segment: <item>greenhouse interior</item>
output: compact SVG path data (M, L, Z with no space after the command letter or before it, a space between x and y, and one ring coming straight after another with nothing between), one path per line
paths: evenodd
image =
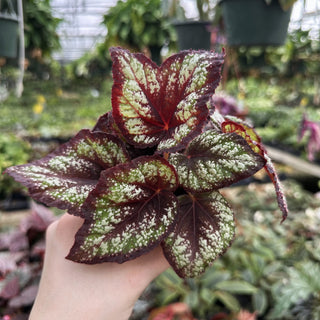
M7 320L88 320L320 320L320 0L0 0L0 320Z

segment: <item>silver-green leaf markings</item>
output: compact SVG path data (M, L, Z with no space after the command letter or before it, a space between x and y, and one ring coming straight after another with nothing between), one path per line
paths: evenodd
M70 252L68 258L79 262L90 263L109 261L123 262L149 251L161 242L173 229L177 211L177 200L173 192L177 187L178 183L175 170L166 160L157 156L143 156L135 159L129 163L118 166L103 172L97 186L90 194L83 207L85 222L76 235L75 243Z
M219 54L209 51L183 51L170 57L159 67L142 54L132 54L128 51L120 48L110 48L113 64L113 73L114 83L112 91L113 116L117 125L128 142L140 148L152 147L157 145L158 152L170 151L183 149L190 140L201 132L208 115L207 102L220 81L220 72L223 61L224 54Z
M195 277L204 272L207 267L212 264L213 261L227 250L233 241L235 228L233 213L226 201L217 190L208 193L183 195L179 197L179 218L174 230L162 244L166 258L178 275L184 278L189 277Z
M258 154L254 152L243 138L233 133L223 133L213 130L209 130L196 137L189 145L184 153L174 153L169 156L169 161L175 168L178 174L180 183L183 188L189 191L196 192L205 192L228 186L242 179L249 177L264 166L265 160Z
M76 136L52 153L43 158L27 164L8 168L6 172L29 189L29 193L34 199L50 206L55 206L61 209L66 209L70 213L76 215L81 215L80 207L97 183L100 176L101 171L114 166L128 161L129 157L121 142L117 137L101 132L92 132L88 130L81 130Z

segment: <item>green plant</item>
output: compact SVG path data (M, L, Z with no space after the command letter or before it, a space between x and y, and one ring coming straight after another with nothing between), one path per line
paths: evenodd
M154 285L155 301L155 305L166 305L178 301L187 304L193 312L193 314L201 319L207 319L216 313L227 310L231 312L238 312L242 307L237 297L241 295L247 296L251 296L259 290L248 282L242 279L232 279L232 272L223 268L223 264L218 261L200 277L196 279L188 279L184 280L180 278L170 269L157 278Z
M311 319L316 320L320 319L320 281L318 276L320 271L319 261L302 260L302 261L297 262L291 267L286 267L287 276L284 280L288 283L284 286L279 283L275 284L272 288L272 292L276 303L269 317L273 319Z
M0 172L2 172L7 168L11 166L16 165L22 164L30 160L31 150L30 144L12 134L0 134ZM21 186L11 179L4 175L0 175L0 196L4 197L7 196L13 192L19 190L21 190Z
M260 73L269 76L280 76L291 77L301 75L305 77L315 77L319 72L319 63L320 41L311 37L309 31L298 29L290 32L284 45L279 47L258 47L260 46L249 47L241 46L237 49L233 49L236 56L236 63L240 73L246 75L253 71L256 73Z
M162 13L160 0L133 0L123 1L119 0L114 7L110 8L108 12L103 19L103 24L107 27L108 32L103 45L105 49L110 47L119 45L135 51L142 51L146 48L150 50L152 58L156 60L157 63L160 63L160 49L166 44L171 46L174 45L175 39L175 35L171 25L164 17Z
M304 112L310 119L314 121L320 117L320 113L317 107L312 105L313 98L317 93L316 89L313 84L313 79L296 76L295 78L289 79L278 77L273 77L264 80L254 77L246 77L241 79L241 88L237 79L230 79L227 84L226 91L234 96L238 96L241 102L245 107L248 112L247 116L254 124L256 130L266 144L278 147L307 159L308 143L313 144L312 149L317 162L319 158L316 152L317 146L316 123L312 127L313 137L310 141L308 134L304 139L299 139L303 116ZM286 119L285 123L282 119Z
M105 44L96 46L94 50L86 53L80 58L65 67L72 73L72 77L77 78L83 78L90 79L91 82L95 79L104 78L110 75L112 62L109 56L105 54Z
M57 32L57 28L59 24L62 20L53 16L52 11L50 4L50 0L25 0L24 3L24 13L25 35L25 41L26 51L30 54L35 50L40 49L43 56L50 56L54 50L60 49L60 45L59 38Z
M276 49L267 48L265 55L265 62L274 66L277 72L281 72L281 74L288 76L298 75L296 74L310 75L315 76L319 71L318 63L319 61L318 57L320 50L320 44L319 40L310 38L309 31L298 29L289 34L286 42L284 46Z
M27 187L32 197L37 200L67 210L71 214L85 218L85 222L76 234L74 244L66 258L79 262L91 264L112 261L121 263L139 256L161 244L167 259L180 277L194 277L202 273L217 258L225 252L233 240L235 225L232 211L227 202L218 190L250 176L262 168L266 170L275 186L278 204L282 212L282 221L286 219L288 210L284 195L274 167L259 138L252 128L235 118L225 118L212 110L210 114L208 101L219 83L224 54L218 54L211 51L183 51L168 58L160 67L142 54L134 54L118 47L110 49L113 64L112 111L101 116L92 131L84 128L69 141L47 156L28 164L9 168L5 171Z
M28 139L35 139L40 138L44 139L57 138L61 140L70 138L72 136L83 127L90 128L95 124L96 120L101 113L111 108L110 100L106 97L110 97L112 84L111 79L91 78L89 82L86 78L78 79L68 79L64 75L63 82L56 79L51 79L47 81L37 79L28 71L25 77L25 87L22 98L19 99L13 95L9 96L7 100L0 103L0 107L2 114L0 121L0 131L14 133L12 134L22 135ZM45 99L44 108L40 114L36 114L34 111L40 92Z

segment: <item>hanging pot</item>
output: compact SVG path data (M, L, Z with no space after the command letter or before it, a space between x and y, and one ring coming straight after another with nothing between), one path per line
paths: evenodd
M291 14L291 10L283 11L278 1L272 1L268 6L264 0L222 0L221 4L222 8L228 46L238 46L242 45L249 46L264 46L271 45L276 46L283 45L286 39L288 26Z
M154 45L150 45L149 48L151 56L152 61L153 61L159 65L161 65L161 52L162 46Z
M196 49L201 49L210 50L210 22L202 21L186 21L184 22L178 22L174 23L175 28L177 32L178 40L178 46L179 50Z
M18 34L18 18L16 15L12 14L8 14L0 13L0 57L3 57L14 58L17 56Z

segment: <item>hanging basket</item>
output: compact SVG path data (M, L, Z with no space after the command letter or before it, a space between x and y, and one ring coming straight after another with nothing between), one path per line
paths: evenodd
M17 56L18 34L18 18L16 15L12 14L6 14L0 13L0 57L3 57L14 58Z
M266 46L270 45L275 46L283 45L286 39L288 26L291 14L291 10L283 11L278 2L279 1L273 1L268 6L264 0L222 0L221 4L222 8L228 46L238 46L242 45L249 46Z
M174 23L175 28L177 32L178 40L178 44L179 50L196 49L201 49L210 50L210 36L211 34L209 29L210 27L210 22L200 21L187 21L185 22L178 22Z

